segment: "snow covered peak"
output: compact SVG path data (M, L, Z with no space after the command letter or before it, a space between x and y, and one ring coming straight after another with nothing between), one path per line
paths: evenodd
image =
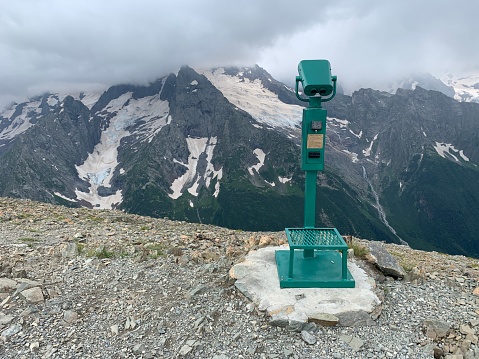
M428 73L416 73L409 76L395 81L390 84L386 91L394 94L399 89L413 90L417 87L423 88L427 90L431 90L441 92L447 96L454 97L455 93L454 88L438 78Z
M247 68L235 73L227 72L223 67L215 70L197 70L197 72L203 74L217 88L218 88L229 101L240 109L248 113L258 122L274 128L278 127L289 128L299 128L302 116L302 107L297 105L284 103L279 99L278 95L267 88L263 82L264 80L257 78L253 79L253 76L247 76L246 71L252 71ZM266 81L274 81L271 79L266 79Z
M385 87L378 89L394 94L398 88L413 90L418 86L428 90L438 91L461 102L474 102L479 103L479 72L475 73L471 73L459 76L451 74L445 74L437 76L434 76L430 74L414 74L402 79L393 81Z
M479 103L479 73L473 73L466 76L455 76L451 74L445 75L441 77L441 81L445 83L445 84L454 88L455 94L454 98L459 101L466 102L475 102Z
M35 100L19 105L14 104L14 105L0 113L0 147L2 142L8 141L19 135L27 130L32 126L33 126L32 119L41 114L41 100Z
M35 119L46 113L53 111L64 101L67 96L71 96L75 99L81 101L84 105L90 109L98 100L103 92L99 91L93 91L88 93L80 92L70 94L64 93L51 93L31 98L20 104L15 103L1 111L0 112L0 142L6 142L21 134L34 125Z

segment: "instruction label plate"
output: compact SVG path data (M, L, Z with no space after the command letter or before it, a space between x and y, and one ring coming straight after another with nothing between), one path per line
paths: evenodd
M307 147L308 149L317 148L322 149L323 147L323 138L324 134L308 134L307 139Z

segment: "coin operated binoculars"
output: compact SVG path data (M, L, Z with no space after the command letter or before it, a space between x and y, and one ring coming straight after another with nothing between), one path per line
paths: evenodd
M336 93L336 86L337 76L332 76L329 60L304 60L299 63L295 89L296 97L301 101L308 102L309 106L303 109L302 128L301 167L305 172L304 228L285 228L290 250L279 250L275 253L280 284L280 288L354 288L355 282L347 267L347 253L348 247L336 228L315 228L317 172L324 170L324 153L325 147L327 111L322 108L322 103L332 100ZM299 95L299 86L300 81L302 85L304 98Z
M326 133L326 125L327 111L322 108L322 103L332 100L336 93L336 85L337 77L331 75L331 69L329 61L325 60L304 60L299 63L298 68L299 76L296 77L296 85L295 92L298 99L305 102L309 102L309 106L303 110L302 129L301 164L302 170L306 171L304 227L315 227L316 186L317 172L324 170L324 156ZM303 89L303 93L309 98L302 98L299 94L299 83L301 82ZM305 255L312 254L308 250Z
M309 102L309 107L303 110L302 133L302 169L306 171L313 170L324 170L324 154L327 110L322 109L322 103L332 100L336 93L336 86L337 76L331 76L331 70L329 61L325 60L304 60L299 63L298 68L299 76L296 77L296 87L295 92L298 99L305 102ZM299 83L301 82L303 89L303 93L309 98L302 98L299 94Z
M311 101L307 99L300 98L298 92L298 83L301 82L303 89L305 95L311 97L318 95L322 97L331 95L331 97L327 99L322 99L321 102L325 102L330 100L335 96L336 90L336 84L337 76L331 76L331 70L329 60L304 60L299 63L298 68L299 76L296 77L296 94L301 101Z

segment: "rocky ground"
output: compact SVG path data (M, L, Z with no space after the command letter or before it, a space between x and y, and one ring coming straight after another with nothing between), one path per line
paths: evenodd
M284 233L258 233L230 230L218 227L142 217L115 211L73 209L28 201L0 198L0 358L351 358L479 358L478 334L479 330L478 261L470 258L417 251L407 247L389 244L384 246L400 263L408 275L400 281L384 276L365 260L354 258L375 279L382 304L365 325L341 326L323 326L312 323L291 329L272 326L267 315L259 310L237 291L228 273L233 264L239 262L250 249L286 242ZM356 247L367 246L369 241L352 239Z

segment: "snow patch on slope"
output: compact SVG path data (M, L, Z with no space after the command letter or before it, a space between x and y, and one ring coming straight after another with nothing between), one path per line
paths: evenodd
M169 110L169 102L160 100L160 94L138 99L132 98L132 93L128 92L113 100L102 110L114 115L110 119L108 128L102 132L100 140L83 164L76 166L79 177L90 184L90 191L86 193L76 189L77 199L90 203L93 207L111 209L116 207L124 200L120 189L113 194L105 196L100 195L98 191L100 187L110 188L112 178L118 165L118 149L123 138L134 134L140 141L151 140L161 128L171 122L171 118L168 114ZM134 131L130 129L138 125Z
M72 199L65 196L58 192L54 192L54 195L59 197L67 201L75 203L76 202L78 202L74 199Z
M188 163L184 165L188 168L187 172L180 177L174 180L171 186L173 193L168 195L172 198L177 199L182 195L182 191L185 186L193 182L193 185L187 190L190 192L196 190L195 179L197 179L196 172L197 167L200 155L206 150L207 138L192 138L188 137L186 140L190 154L188 158Z
M332 117L327 117L328 122L327 123L340 128L343 129L347 129L349 126L349 121L336 118Z
M264 164L265 156L266 156L262 149L256 148L253 152L257 158L259 162L255 165L252 166L248 168L248 172L252 175L254 175L254 172L252 171L256 171L258 174L260 169Z
M375 140L377 140L378 136L378 134L377 133L371 142L369 146L369 147L362 151L364 156L367 157L369 157L371 153L372 148Z
M453 158L456 162L460 162L459 157L463 160L467 162L469 161L469 158L465 155L464 154L463 150L459 150L455 148L452 144L450 144L435 142L434 148L439 155L444 158L446 158L449 156Z
M212 72L211 70L199 70L198 72L206 76L211 83L222 92L225 97L233 104L251 115L257 122L266 124L274 128L276 127L299 128L301 123L303 107L296 105L291 105L283 103L276 94L265 88L259 79L252 81L246 78L241 78L228 75L224 73L224 69L220 68Z
M354 133L351 129L349 130L351 134L360 139L361 138L363 133L362 130L361 130L359 134Z
M216 171L212 163L214 149L217 144L217 137L205 138L194 138L188 137L186 139L189 152L188 162L186 164L178 160L174 159L174 163L179 163L187 168L186 173L174 180L170 188L173 193L168 196L174 199L178 199L184 192L185 188L192 196L198 196L201 183L204 182L206 187L209 187L213 179L217 179L215 186L214 196L217 197L219 193L219 182L223 176L222 168ZM199 161L202 154L206 154L206 160L207 164L204 174L199 174L197 171Z
M279 176L278 178L279 182L284 184L291 181L292 180L292 176L288 178L289 177L283 177Z
M114 127L112 122L108 129L102 133L100 143L96 145L92 153L88 157L82 165L76 167L78 173L80 178L90 183L90 191L86 193L76 189L75 192L78 200L82 200L88 202L95 208L106 209L110 209L114 208L122 202L122 195L121 190L117 190L115 194L107 196L102 196L98 193L99 187L111 187L111 181L115 169L118 165L118 148L121 138L126 136L128 132Z
M340 119L332 117L327 117L327 126L329 133L336 133L341 138L346 139L350 138L349 134L352 134L354 137L361 138L363 134L361 130L359 134L354 133L350 128L350 122L347 120ZM358 153L352 152L347 149L340 149L340 151L348 155L352 163L356 163L359 161L358 157L359 157ZM363 150L363 154L366 158L370 155L374 140L377 140L378 135L376 135L373 141L367 149Z
M346 153L350 158L352 162L353 163L357 163L358 161L358 154L353 152L351 152L345 149L343 149L342 152Z

